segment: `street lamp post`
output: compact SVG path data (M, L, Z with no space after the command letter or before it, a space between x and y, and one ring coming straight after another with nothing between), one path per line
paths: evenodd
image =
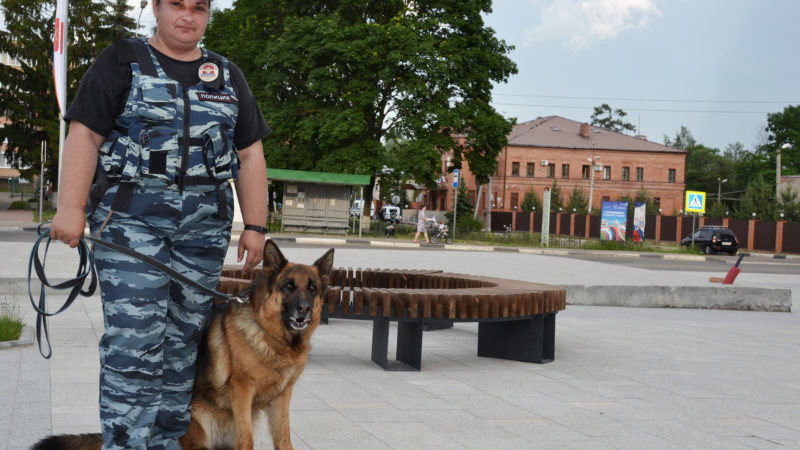
M785 143L779 147L777 151L776 164L776 205L779 200L779 195L781 179L781 150L785 150L791 148L791 144Z
M594 174L595 170L594 169L595 162L601 157L597 156L596 157L588 158L587 159L590 163L590 184L589 205L588 212L590 216L592 214L593 198Z
M721 198L721 185L729 180L725 179L721 179L718 177L717 176L718 184L718 203L720 202Z

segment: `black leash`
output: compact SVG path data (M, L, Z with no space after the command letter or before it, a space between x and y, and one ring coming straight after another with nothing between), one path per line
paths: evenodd
M45 268L47 253L51 240L49 227L44 229L47 222L40 224L37 228L38 238L34 244L30 256L28 270L28 287L29 295L33 309L37 312L36 333L40 354L47 360L52 356L52 349L49 338L49 332L47 324L47 317L54 316L66 310L74 301L78 295L89 297L93 295L97 287L97 280L93 253L87 241L91 242L138 259L148 264L172 278L215 298L227 302L234 301L245 304L252 291L252 286L235 294L227 294L206 287L178 272L159 261L120 245L108 242L89 236L82 236L77 247L79 256L78 268L76 277L53 286L49 281L45 273ZM70 289L65 303L55 312L48 312L46 307L45 292L46 288L58 290ZM41 284L38 302L34 298L31 287L31 274L33 268ZM43 258L39 258L39 245L46 240ZM44 353L42 346L42 335L47 345L47 354ZM88 278L89 286L84 291L83 286Z

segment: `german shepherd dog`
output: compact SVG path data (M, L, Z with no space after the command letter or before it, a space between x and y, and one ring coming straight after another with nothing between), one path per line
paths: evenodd
M311 335L319 323L323 305L322 298L329 283L334 251L330 249L311 266L289 263L272 240L268 240L264 248L263 271L251 285L252 295L246 304L228 304L227 309L213 319L200 345L192 402L191 420L187 433L179 441L183 449L254 449L253 420L259 412L266 412L274 447L278 449L291 449L289 407L293 387L308 361ZM37 443L32 449L92 450L101 448L103 437L99 434L51 436Z

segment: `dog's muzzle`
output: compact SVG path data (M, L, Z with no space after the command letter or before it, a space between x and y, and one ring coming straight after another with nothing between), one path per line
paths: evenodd
M311 318L310 315L298 314L289 318L289 324L292 329L299 331L305 330L308 326Z

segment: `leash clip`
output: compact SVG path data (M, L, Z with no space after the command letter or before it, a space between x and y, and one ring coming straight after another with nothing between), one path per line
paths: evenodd
M243 304L247 303L247 298L242 297L238 295L229 295L227 299L230 303L230 301L234 301L238 303Z

